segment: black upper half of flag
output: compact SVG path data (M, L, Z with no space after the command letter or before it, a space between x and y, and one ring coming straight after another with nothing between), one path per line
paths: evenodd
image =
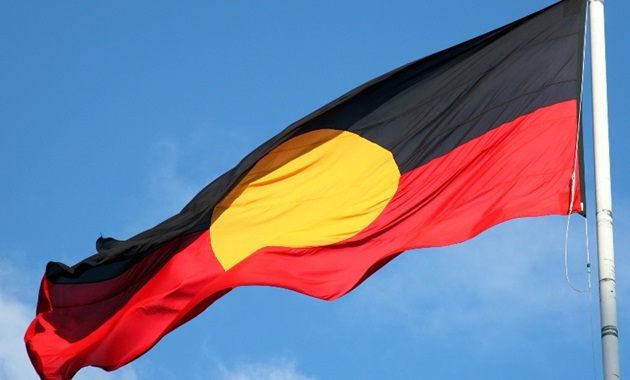
M181 212L158 225L125 241L101 237L97 242L98 253L71 268L63 264L52 262L47 265L47 279L59 283L93 282L110 278L163 244L181 235L209 228L212 212L216 204L228 194L258 161L279 145L301 134L320 129L334 129L351 131L391 151L402 174L415 169L504 124L540 108L574 99L580 105L583 62L583 47L586 0L564 0L538 12L480 36L396 69L362 85L291 125L246 156L238 165L205 187Z

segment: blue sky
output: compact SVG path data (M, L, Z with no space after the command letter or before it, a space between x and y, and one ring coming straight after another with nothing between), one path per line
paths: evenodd
M395 1L273 1L213 2L3 2L0 6L0 184L0 379L35 379L21 339L34 313L39 282L49 260L73 264L94 253L94 242L99 234L125 239L150 227L179 211L200 188L237 163L244 155L294 121L377 75L495 28L549 5L548 1L509 2L494 0L474 3L458 0L438 2ZM220 300L194 320L169 335L139 360L111 374L95 368L80 371L76 379L139 380L155 379L282 380L369 379L584 379L601 378L598 296L595 288L592 300L594 339L588 293L574 292L566 282L564 264L565 216L510 221L460 245L405 253L341 300L326 302L284 290L259 287L239 288ZM630 249L630 199L626 149L630 136L623 113L630 102L628 64L628 3L614 0L606 3L610 124L622 374L630 358L630 346L627 342L630 310L630 263L624 253ZM579 287L586 287L584 219L574 215L569 230L569 255L571 278ZM587 181L592 182L590 91L587 72L584 113ZM594 268L593 283L597 286L593 187L587 187L589 241Z

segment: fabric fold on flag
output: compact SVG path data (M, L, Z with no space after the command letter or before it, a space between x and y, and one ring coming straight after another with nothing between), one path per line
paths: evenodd
M583 176L580 143L580 111L586 0L564 0L536 13L478 37L396 69L362 85L293 124L247 155L238 165L202 189L179 214L125 241L99 237L96 254L71 267L57 262L48 263L41 285L36 316L26 332L25 342L32 363L42 379L69 379L85 365L114 370L141 356L169 332L191 319L235 287L249 285L277 286L329 301L344 295L405 250L451 245L471 238L493 226L513 218L584 213Z

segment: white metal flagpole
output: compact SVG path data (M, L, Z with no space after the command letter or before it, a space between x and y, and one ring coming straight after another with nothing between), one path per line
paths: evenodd
M601 331L604 380L620 380L619 351L617 321L615 266L614 261L612 206L609 143L607 91L605 45L604 14L604 0L590 0L590 25L593 120L595 175L596 210L598 253Z

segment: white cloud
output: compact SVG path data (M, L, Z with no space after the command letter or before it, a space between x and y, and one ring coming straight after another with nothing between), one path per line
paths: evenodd
M0 378L4 379L23 380L29 380L37 377L28 358L23 341L23 335L30 321L33 314L32 308L0 292L0 335Z
M0 263L0 379L23 380L31 380L37 378L36 373L31 364L27 354L23 339L25 331L35 315L36 294L39 276L23 266L19 269L13 264L4 258ZM109 373L97 368L86 368L82 370L75 376L75 380L139 380L138 375L133 367L128 366L117 371ZM2 252L1 257L8 258L15 262L22 262L24 253L18 251ZM30 298L31 302L23 301Z
M480 349L491 349L511 339L528 340L517 326L530 326L533 322L545 319L558 331L558 339L575 339L574 328L584 329L583 320L588 318L588 295L575 293L566 282L564 272L564 226L567 219L560 217L518 220L496 227L465 243L453 246L405 253L375 275L352 294L343 313L354 321L364 319L368 323L406 328L421 339L439 339L443 341L464 336L475 341ZM579 287L586 284L584 249L582 244L571 244L571 261L577 264L572 269L572 279ZM571 241L583 241L583 222L575 215L571 232ZM597 284L595 271L592 283Z
M294 362L283 360L279 360L266 363L255 363L241 364L232 369L228 369L224 365L220 365L218 370L219 374L218 378L221 380L315 380L316 378L299 373Z
M0 379L8 379L19 380L36 378L36 374L27 355L23 339L24 334L35 313L35 304L38 279L31 271L16 269L15 263L19 263L25 266L26 253L18 249L2 247L0 253ZM31 298L33 302L29 304L21 300Z
M181 144L172 139L161 139L153 143L150 148L148 153L149 179L149 193L152 200L158 200L165 213L172 214L179 211L194 195L200 188L196 186L189 184L181 177L182 167L182 159Z
M270 136L264 136L262 131L258 128L237 127L225 128L216 127L203 123L181 136L175 137L164 137L152 141L146 154L147 164L148 191L151 204L158 215L149 215L161 218L169 217L177 212L195 196L202 188L221 175L235 166L238 162Z
M264 140L247 128L214 128L208 125L200 125L183 136L158 138L150 142L146 155L146 169L144 173L147 188L130 201L133 205L129 210L141 210L140 214L134 213L131 223L124 227L126 235L131 236L160 222L176 214L204 187L237 164L248 153Z
M79 371L73 380L138 380L139 378L136 372L133 368L129 367L125 367L117 370L113 372L106 372L101 369L92 367L88 367Z

